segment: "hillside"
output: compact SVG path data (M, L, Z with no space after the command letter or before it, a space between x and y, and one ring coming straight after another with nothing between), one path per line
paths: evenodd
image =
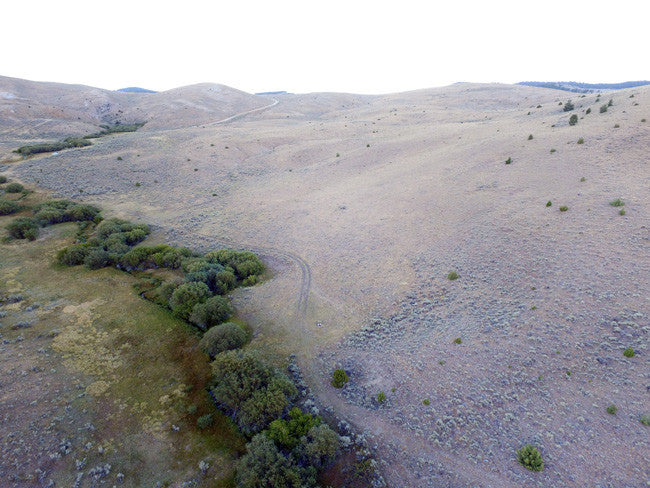
M6 153L47 128L60 137L100 121L100 103L110 103L109 116L148 122L141 131L101 138L92 146L7 164L4 171L27 184L103 206L127 218L146 218L171 242L202 249L221 244L251 249L262 255L275 274L269 282L233 294L238 311L256 328L253 344L286 354L295 353L321 403L372 436L390 486L428 487L613 486L641 487L650 476L644 453L648 451L648 428L638 421L648 409L648 338L650 310L649 218L650 86L637 87L597 96L520 85L468 84L377 96L327 93L256 96L208 83L154 94L121 94L88 88L1 80L0 91L14 96L0 100L1 121L0 150ZM518 465L515 451L526 442L540 447L546 467L537 474ZM340 366L348 372L351 381L340 391L330 386L331 371ZM613 403L619 408L615 416L604 410ZM631 359L622 354L631 346L637 354ZM379 391L387 395L384 404L375 401ZM576 109L562 110L570 97ZM624 207L609 205L619 197Z

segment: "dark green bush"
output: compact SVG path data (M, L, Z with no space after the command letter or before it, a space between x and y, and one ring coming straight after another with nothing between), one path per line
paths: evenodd
M650 426L650 415L648 414L642 414L639 419L639 420L642 424L646 426Z
M282 419L277 419L271 422L265 434L274 441L279 448L288 450L292 450L298 446L302 437L306 435L311 428L321 425L322 419L318 416L314 416L308 413L304 413L297 407L293 407L288 414L288 420Z
M59 264L64 265L68 265L70 266L83 264L88 254L90 249L87 244L74 244L76 245L69 246L58 251L56 260Z
M614 415L616 414L618 409L617 408L613 403L612 405L610 405L606 408L606 412L609 414Z
M213 415L211 414L207 414L198 418L196 422L197 426L201 429L205 429L210 427L213 423Z
M607 112L608 106L607 104L600 106L600 113L604 113Z
M536 448L530 444L526 444L517 451L518 462L528 469L532 471L540 471L543 469L544 465L540 452Z
M6 176L2 175L0 175L0 184L3 184L7 182L7 180Z
M119 124L117 123L113 125L99 125L103 129L102 131L84 136L84 139L98 138L110 134L114 133L127 132L135 132L146 123L144 122L140 123L130 124Z
M619 198L609 202L610 205L616 207L621 207L625 205L624 201Z
M575 108L573 103L569 100L564 104L563 111L567 112L573 110Z
M565 212L568 211L568 206L564 205L566 206L560 206L559 209L561 212Z
M623 353L624 356L628 358L631 358L635 356L635 352L633 348L632 347L628 347L630 348L625 349Z
M264 265L260 259L253 252L247 251L237 251L230 249L221 249L216 251L212 251L206 254L204 258L210 262L218 263L225 267L230 267L234 272L238 280L244 280L251 276L260 276L264 271Z
M21 206L15 202L10 200L0 199L0 216L9 215L14 213L20 210Z
M6 193L19 193L24 191L24 186L18 183L14 182L7 184L4 189Z
M350 380L345 370L341 369L336 369L333 373L333 378L331 382L332 386L336 388L340 388Z
M552 206L552 202L549 200L548 202L547 200L546 207L550 207Z
M261 360L254 354L240 350L232 350L217 355L212 363L213 374L210 387L210 391L217 404L223 407L246 433L256 432L262 430L274 419L282 415L292 399L296 396L297 390L288 377Z
M305 436L301 438L301 442L297 449L299 457L302 458L303 462L308 465L319 469L323 469L332 463L335 459L340 446L340 438L327 424L320 424L309 429Z
M448 279L453 281L454 280L458 279L459 276L458 276L457 272L454 271L450 271L447 276Z
M38 235L38 231L39 227L38 223L35 219L27 217L19 217L10 222L6 227L10 236L16 239L22 239L35 240Z
M572 114L569 120L569 125L572 126L576 125L578 122L578 117L576 114Z
M238 461L236 471L236 483L239 488L303 488L310 485L304 485L300 472L300 468L295 463L294 459L284 456L273 441L263 434L257 434L246 447L247 453Z
M100 248L90 248L84 260L84 265L90 269L98 269L112 265L111 258L108 252Z
M204 301L211 296L210 290L204 283L196 282L187 282L177 287L172 294L169 300L169 305L174 315L185 320L188 320L195 306Z
M206 330L227 320L232 315L233 310L228 299L222 296L217 295L209 298L203 302L195 304L189 316L189 321L202 330Z
M510 156L505 162L506 165L508 165L512 163L512 159Z
M590 114L591 112L591 108L589 108L586 110L586 114Z
M247 333L238 325L231 322L227 322L215 326L209 329L203 336L200 342L201 348L213 359L220 353L229 350L240 348L247 342Z

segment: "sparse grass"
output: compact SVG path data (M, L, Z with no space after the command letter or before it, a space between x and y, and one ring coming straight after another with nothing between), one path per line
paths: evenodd
M618 408L613 404L612 404L607 407L606 408L606 412L611 415L616 415Z
M543 471L544 465L541 454L537 448L530 444L526 444L517 451L517 458L519 463L527 469L534 471Z
M628 358L631 358L635 356L635 352L633 348L631 346L623 351L623 355Z
M565 206L560 206L559 208L560 212L564 212L568 211L568 206L564 205Z
M609 202L610 205L616 207L621 207L625 205L624 201L619 198L616 199Z
M448 279L453 281L454 280L458 279L459 276L456 271L450 271L447 276Z

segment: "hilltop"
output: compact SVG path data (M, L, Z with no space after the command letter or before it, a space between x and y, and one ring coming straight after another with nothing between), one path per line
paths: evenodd
M0 159L25 142L92 132L100 122L147 122L142 130L98 139L93 146L28 159L4 167L11 176L63 196L99 204L126 218L146 218L168 242L204 250L221 244L255 250L275 273L267 283L234 293L234 304L255 329L253 344L285 354L294 353L323 406L367 432L377 449L391 487L641 486L650 475L643 453L649 449L647 429L638 419L647 409L648 338L650 309L649 201L650 87L641 86L604 94L579 96L558 90L521 85L469 84L374 96L333 93L252 95L219 85L203 84L152 94L116 93L85 87L0 78ZM540 447L546 467L536 474L517 465L515 451L527 442ZM351 381L340 391L330 385L332 370L341 367L347 371ZM605 412L611 403L619 407L616 416ZM632 359L622 354L629 346L637 353ZM625 210L609 205L621 198ZM563 110L571 97L574 109Z

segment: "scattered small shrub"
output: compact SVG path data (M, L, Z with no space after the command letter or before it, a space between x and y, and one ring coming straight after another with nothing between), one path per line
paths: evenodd
M39 227L38 223L35 219L27 217L18 217L8 224L6 227L11 237L17 239L35 240L38 235L38 231Z
M606 408L606 412L611 415L615 415L616 414L618 409L617 408L613 403L612 405L610 405Z
M561 212L565 212L568 211L568 206L560 206L559 209Z
M124 159L120 156L119 155L116 159L119 161L121 161Z
M644 118L640 120L642 121L641 122L645 123L646 121L646 119Z
M14 182L6 185L4 189L6 193L20 193L24 191L24 186L18 183Z
M650 415L646 414L642 414L639 419L642 424L646 426L650 426Z
M624 201L623 201L619 198L609 202L610 205L616 207L621 207L625 205Z
M206 332L200 342L201 348L213 359L220 353L226 351L236 349L241 347L247 342L247 333L238 325L231 322L227 322L211 328Z
M591 108L589 108L586 110L586 114L590 114L591 112Z
M584 144L584 137L583 139L582 137L578 139L577 144Z
M448 279L450 280L454 280L458 279L459 275L454 271L450 271L447 276Z
M574 110L574 104L569 100L564 104L563 111L567 112L570 111Z
M14 213L20 210L21 206L15 202L10 200L0 199L0 216L9 215Z
M569 125L572 126L576 125L578 122L578 117L576 114L572 114L569 120Z
M382 391L381 391L377 394L376 399L379 404L383 404L386 400L386 396L384 392Z
M512 163L512 160L510 156L505 162L505 164L509 165L510 164Z
M528 140L533 140L533 136L531 133L528 137Z
M586 178L585 177L581 177L580 180L580 182L585 182L586 180Z
M600 107L600 113L604 113L607 112L608 106L609 105L605 104Z
M620 128L620 125L619 124L615 124L614 127L615 128Z
M556 151L556 149L552 149L551 148L550 153L555 153Z
M613 106L613 99L610 99L607 105L609 107Z
M546 207L550 207L552 206L552 202L549 200L548 202L547 200Z
M346 372L342 369L336 369L333 373L333 378L331 382L332 386L336 388L342 388L345 383L349 382L349 378Z
M621 208L619 211L619 215L623 216L623 215L627 214L626 213L625 209Z
M197 419L196 423L199 428L203 430L204 429L209 428L213 423L213 415L211 414L207 414L202 416L201 416Z
M424 399L422 403L425 405L429 405L430 404L430 400L427 398L425 399Z
M2 175L0 175L0 184L3 184L7 182L7 180L6 176Z
M462 339L459 337L457 338L455 338L453 342L456 344L460 344L462 343Z
M530 444L526 444L517 451L518 462L523 466L528 469L532 471L540 471L544 468L544 464L539 450Z
M624 356L628 358L631 358L635 356L635 352L633 348L632 347L628 347L630 348L625 349L623 353Z

